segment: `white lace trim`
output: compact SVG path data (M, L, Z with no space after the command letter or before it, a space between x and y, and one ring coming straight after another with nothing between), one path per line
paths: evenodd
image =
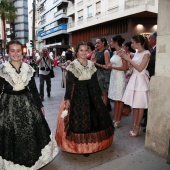
M6 81L10 83L11 86L13 86L13 90L16 91L23 90L28 84L35 71L32 67L25 63L22 63L20 71L20 73L17 73L16 71L8 61L7 63L3 63L3 65L1 69L0 70L0 76L6 80Z
M6 159L2 159L1 155L0 158L0 170L36 170L44 166L50 162L58 153L59 152L58 147L57 145L54 137L50 136L52 140L49 143L49 144L44 147L41 152L42 156L40 156L38 161L30 168L22 165L16 164L13 163L13 162L5 160Z
M68 65L66 69L67 70L73 73L76 78L77 76L78 80L87 80L91 79L91 77L96 71L97 70L93 62L89 60L87 60L87 66L85 66L81 65L79 61L77 59L75 60Z

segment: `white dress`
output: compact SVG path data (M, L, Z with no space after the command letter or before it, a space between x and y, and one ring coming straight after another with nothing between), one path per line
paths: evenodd
M126 104L132 107L133 108L148 108L148 104L149 90L149 74L147 70L146 71L147 64L146 67L140 72L139 72L134 68L133 67L133 72L131 76L125 91L122 101ZM134 58L132 59L136 64L140 65L140 64L142 61L145 54L149 54L150 56L150 52L147 50L144 51L140 53L139 52L135 53Z
M110 98L110 99L118 101L122 101L122 98L125 90L126 82L125 76L125 72L123 71L112 69L110 77L110 81L108 93L108 98ZM117 67L121 67L122 65L122 60L120 56L119 57L115 51L114 54L112 57L110 61L112 65L112 66Z

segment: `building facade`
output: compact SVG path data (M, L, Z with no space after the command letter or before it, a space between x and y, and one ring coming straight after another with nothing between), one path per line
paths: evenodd
M67 32L67 25L68 21L67 12L68 1L66 0L40 0L38 1L37 2L37 10L39 14L38 19L38 23L37 34L36 34L38 38L39 47L41 50L43 46L45 46L49 48L49 50L56 53L56 55L61 55L62 51L64 51L70 47L69 42L69 35Z
M157 22L158 4L158 0L68 0L68 4L67 15L69 17L68 26L67 30L70 35L69 42L71 46L75 47L78 42L83 41L91 41L94 43L96 38L102 36L106 37L110 41L111 37L115 34L120 34L127 40L125 41L130 41L130 38L135 34L142 34L147 36L150 32L157 31Z
M14 23L15 25L15 37L16 35L15 39L20 41L23 45L24 44L28 43L28 4L27 0L15 0L13 1L14 3L15 8L16 6L17 12L17 18L16 18Z

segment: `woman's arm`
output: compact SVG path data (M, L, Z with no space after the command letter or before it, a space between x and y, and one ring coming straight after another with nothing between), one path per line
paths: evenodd
M116 67L112 66L112 70L113 69L121 71L126 71L128 68L127 61L123 59L122 60L122 66L120 67Z
M74 82L75 77L72 72L68 71L67 70L66 79L66 89L64 98L65 100L65 108L67 111L70 107L70 102L73 88Z
M0 78L0 94L1 94L4 86L4 82L2 81L4 80L1 76Z
M27 88L28 86L28 89L33 96L37 104L40 108L43 108L44 107L41 100L40 96L38 92L34 78L33 76L29 82Z
M105 69L110 69L108 67L110 63L110 54L108 50L105 50L104 53L105 67Z
M136 64L130 57L131 56L126 55L128 54L122 53L121 56L123 58L133 66L137 71L142 72L143 70L146 66L147 65L150 58L150 55L149 54L145 54L143 58L141 63L139 64L141 65Z

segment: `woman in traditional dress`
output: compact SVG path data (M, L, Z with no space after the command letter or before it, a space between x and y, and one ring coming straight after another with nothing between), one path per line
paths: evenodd
M36 87L35 81L33 75L35 71L32 67L22 61L22 45L19 41L11 40L7 45L7 51L11 61L0 65L0 169L7 170L36 170L42 167L51 161L58 153L58 148L55 139L52 135L44 116L45 112Z
M98 83L96 69L94 63L86 58L87 54L87 44L83 42L78 44L77 51L77 58L68 65L66 69L67 70L66 89L65 95L58 114L58 119L56 135L56 139L59 146L61 146L62 150L68 152L72 153L87 154L99 151L109 147L112 144L114 131L114 127L110 116L108 111L103 102L102 97L101 99L102 93L100 87ZM63 118L63 114L61 114L64 109L69 111L67 116Z
M144 109L148 109L149 86L149 74L147 70L146 70L148 63L150 59L150 54L148 40L141 35L136 35L132 37L132 47L137 50L132 60L130 56L123 52L121 53L121 57L131 64L133 67L133 72L127 85L122 101L126 104L132 107L133 111L133 128L130 132L129 135L133 137L139 136L140 132L140 124L143 117Z

